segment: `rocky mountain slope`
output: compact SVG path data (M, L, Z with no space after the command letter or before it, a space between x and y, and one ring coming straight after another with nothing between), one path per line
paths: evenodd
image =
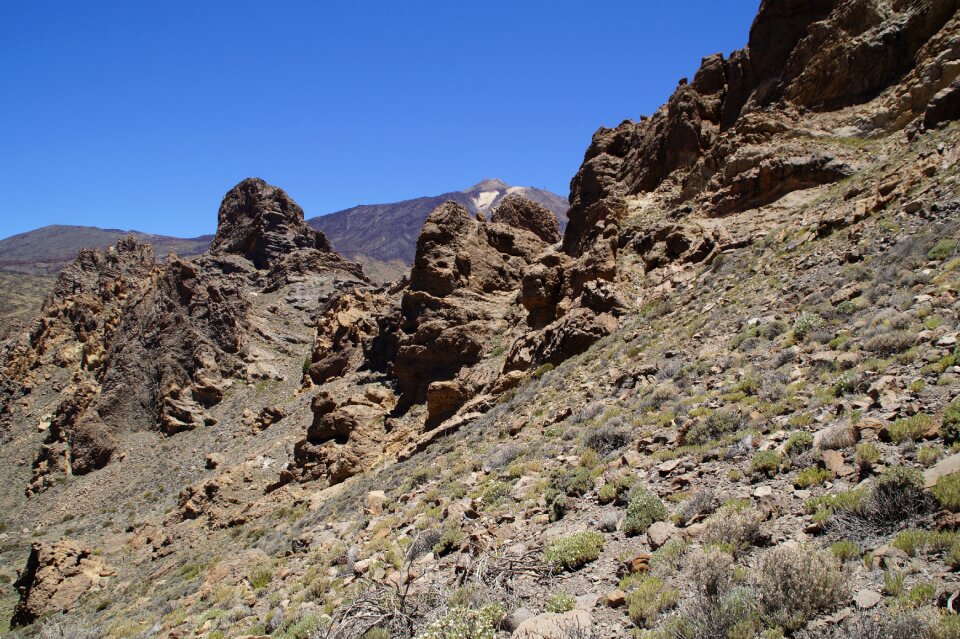
M365 638L802 637L959 637L960 385L960 18L956 1L782 0L762 2L746 47L727 58L711 55L656 114L597 132L571 185L569 223L560 242L548 210L524 198L504 199L488 219L454 200L435 207L422 226L408 278L378 287L307 225L288 194L257 179L244 180L224 197L210 253L156 264L149 246L127 238L108 251L85 251L63 274L30 331L3 343L0 416L6 464L0 465L2 606L16 636Z
M512 187L499 180L484 180L467 190L389 204L359 206L325 216L312 217L307 221L314 228L324 232L338 251L364 265L369 276L378 282L392 281L404 275L411 267L417 235L428 214L439 205L449 200L460 202L471 212L489 214L508 195L520 195L544 206L558 217L561 230L565 227L568 204L565 199L549 191L528 187ZM35 315L58 273L75 259L78 252L85 248L104 249L131 235L153 247L155 255L161 260L171 252L183 257L195 257L207 251L214 236L205 235L194 238L179 238L132 231L63 225L51 225L0 240L0 291L7 302L0 310L0 335L20 330Z
M173 252L186 257L199 255L207 250L212 236L184 239L138 232L65 225L51 225L0 240L0 289L7 303L0 310L0 334L20 328L36 314L44 298L51 288L56 274L73 261L82 248L107 248L128 235L133 235L143 242L151 244L159 257Z
M496 179L486 179L463 191L457 191L430 197L422 197L395 203L356 206L345 210L308 219L311 226L324 232L337 250L346 256L363 264L375 281L387 282L401 276L408 271L413 261L418 234L429 214L444 202L453 201L463 205L471 214L480 213L488 216L508 194L519 195L544 206L557 216L562 230L566 225L566 211L570 207L566 199L548 191L531 187L515 187Z

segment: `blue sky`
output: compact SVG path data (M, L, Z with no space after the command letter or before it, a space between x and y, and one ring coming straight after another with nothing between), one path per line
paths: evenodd
M0 23L0 71L4 80L0 111L0 238L48 224L83 224L185 236L214 232L219 201L232 184L256 175L287 190L311 216L363 203L385 202L461 189L489 176L566 194L595 128L653 112L670 94L681 76L692 76L704 55L743 47L759 0L619 1L512 0L503 2L443 1L241 2L115 2L7 2Z

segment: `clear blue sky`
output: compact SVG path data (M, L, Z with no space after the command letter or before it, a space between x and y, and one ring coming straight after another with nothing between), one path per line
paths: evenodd
M188 2L62 2L5 2L0 23L0 191L0 238L48 224L84 224L185 236L213 232L221 195L242 178L257 175L287 190L311 216L363 203L385 202L465 188L485 177L499 177L512 184L543 187L565 195L595 128L653 112L669 95L681 76L692 76L704 55L742 48L760 0L614 1L511 0L502 2L394 0L387 1L295 2L192 1Z

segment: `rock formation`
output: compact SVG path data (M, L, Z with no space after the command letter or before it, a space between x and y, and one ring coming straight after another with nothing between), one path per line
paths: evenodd
M312 229L305 221L303 211L282 189L269 185L260 178L248 178L234 187L224 196L218 214L218 228L210 249L211 254L235 254L243 256L259 269L270 269L291 252L300 249L310 248L330 252L331 248L323 233Z
M71 610L84 595L100 586L104 579L111 574L111 570L84 545L70 540L63 540L53 544L39 542L32 544L29 557L15 584L20 597L11 620L12 627L29 624L42 616Z
M420 403L428 400L428 389L432 383L452 381L482 358L485 344L496 331L512 292L518 287L524 273L547 246L539 237L524 229L474 218L460 205L448 202L433 212L425 224L417 243L417 251L407 290L403 293L397 341L397 355L392 367L403 403ZM476 383L460 378L458 383L475 388L464 388L459 394L465 399L477 393Z
M890 574L904 573L914 635L945 636L957 605L956 556L958 454L949 454L960 436L960 247L960 145L957 135L960 24L952 1L783 0L763 2L746 48L728 58L715 54L651 117L597 133L572 186L570 223L558 247L555 226L531 203L506 196L490 221L455 202L436 206L424 225L409 278L378 288L303 227L299 208L280 190L250 179L226 195L216 247L204 257L155 264L147 248L131 242L106 253L85 253L65 274L32 332L0 348L4 452L0 490L7 501L2 574L26 559L16 624L69 607L69 621L130 622L112 630L174 636L266 636L322 627L332 635L363 637L373 626L406 638L465 619L531 636L593 632L624 639L641 626L655 633L713 623L702 635L850 636L869 607L877 637L896 633L904 597L886 594ZM94 553L62 538L79 536L119 571L117 580L97 581ZM472 596L469 609L453 608L436 594L452 586ZM730 615L729 602L757 614Z
M366 284L361 268L332 252L323 235L306 225L301 208L284 192L258 179L246 179L228 192L220 208L218 230L209 253L191 261L172 256L157 266L149 246L127 238L108 252L84 251L61 275L27 344L7 355L5 373L15 379L27 379L30 368L45 358L76 369L76 376L51 418L47 438L35 461L29 494L48 488L59 476L84 474L109 464L118 444L118 433L152 429L170 435L216 421L207 411L222 401L225 390L235 381L264 375L250 347L252 334L251 293L293 287L291 302L313 307L341 281Z
M557 219L553 212L541 205L516 194L511 194L503 198L491 216L490 221L530 231L549 244L553 244L560 241L562 237Z

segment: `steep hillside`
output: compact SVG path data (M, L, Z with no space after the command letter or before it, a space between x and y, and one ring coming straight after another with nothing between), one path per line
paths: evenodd
M488 215L506 195L517 194L544 206L555 213L563 229L566 225L566 212L569 207L566 199L548 191L529 187L512 187L497 179L486 179L466 190L386 204L364 205L309 219L309 224L327 235L335 248L346 256L363 264L375 281L391 281L407 271L412 263L418 234L429 213L446 201L454 201L466 207L470 212Z
M408 278L377 287L305 223L302 211L285 192L252 178L225 194L210 254L157 265L149 246L124 238L110 251L86 251L62 273L32 332L4 342L0 353L2 541L0 605L15 637L498 638L950 638L960 636L960 117L960 18L955 0L783 0L762 2L746 47L727 58L715 54L651 116L597 132L571 185L569 221L560 243L547 209L523 197L504 198L488 220L457 199L437 205L421 225Z

